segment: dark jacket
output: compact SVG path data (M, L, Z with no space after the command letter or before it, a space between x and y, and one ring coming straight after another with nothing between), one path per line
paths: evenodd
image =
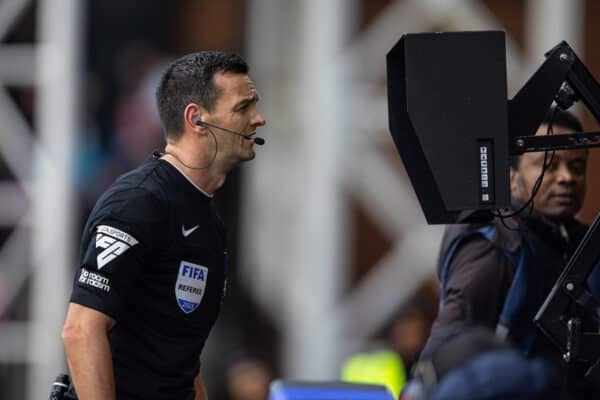
M565 223L559 223L542 216L533 214L509 218L503 222L496 218L489 226L477 225L452 225L447 227L443 238L438 265L438 270L445 284L440 294L441 299L438 315L433 325L430 337L422 353L422 359L427 358L444 339L472 325L482 325L494 330L498 328L501 317L506 308L507 295L515 279L515 260L509 256L522 254L525 248L529 249L526 253L528 279L527 290L521 294L523 300L518 302L517 322L512 328L510 338L521 340L530 333L531 343L513 343L523 348L525 353L550 359L556 364L560 364L558 351L533 326L533 318L587 230L586 226L573 219ZM471 233L489 227L490 236Z

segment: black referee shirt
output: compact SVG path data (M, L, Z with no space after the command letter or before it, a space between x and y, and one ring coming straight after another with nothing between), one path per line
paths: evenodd
M199 357L205 341L217 317L225 288L226 268L225 229L215 210L212 199L207 196L172 165L154 155L136 169L120 177L98 200L85 226L81 246L80 267L75 277L71 301L97 310L115 319L117 323L109 333L118 399L194 399L193 380L200 367Z

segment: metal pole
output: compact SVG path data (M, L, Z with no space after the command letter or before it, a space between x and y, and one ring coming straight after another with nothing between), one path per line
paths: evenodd
M338 376L341 357L339 343L341 326L332 315L346 283L348 265L347 236L348 216L343 191L343 171L341 167L348 141L345 135L348 105L345 101L347 70L336 61L343 56L345 47L349 44L355 4L344 0L332 0L325 2L317 0L306 0L300 12L300 43L298 50L301 54L299 77L300 81L299 106L302 140L299 150L303 155L303 206L298 211L301 217L294 251L295 275L288 281L289 295L288 300L289 308L286 338L287 369L293 377L308 379L333 379Z
M32 200L32 256L33 262L30 291L31 295L29 341L29 366L26 399L37 400L48 396L50 385L55 375L65 369L64 354L60 334L65 315L72 272L74 267L74 240L73 231L76 212L73 197L74 142L78 127L77 121L79 100L78 95L81 78L80 56L82 29L83 2L79 0L43 0L38 3L39 33L37 61L37 78L38 88L36 122L41 150L34 152L34 196ZM44 157L39 151L43 151L50 157Z
M544 52L550 49L561 41L566 40L579 56L582 57L581 51L583 47L584 26L583 19L583 14L585 7L585 1L581 0L528 0L526 10L526 48L530 55L531 70L539 65L544 59Z
M250 3L249 61L257 84L263 95L262 107L268 121L265 132L270 146L260 150L257 159L247 171L245 194L250 199L245 209L252 211L243 215L246 232L244 261L249 283L257 288L260 296L280 299L270 307L277 309L283 333L282 363L284 375L289 378L306 379L331 379L337 376L340 362L339 319L331 317L345 284L347 219L342 186L344 181L341 163L347 141L343 131L348 120L343 80L346 73L339 63L344 47L349 44L356 6L355 1L334 0L325 2L310 0L299 2L286 2L255 0ZM282 227L287 231L285 235L280 234Z

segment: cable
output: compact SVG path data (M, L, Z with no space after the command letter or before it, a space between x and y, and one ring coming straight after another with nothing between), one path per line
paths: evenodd
M215 151L211 161L206 165L201 167L194 167L185 163L177 154L171 152L165 151L161 154L166 155L170 155L180 162L181 164L190 169L195 170L201 170L209 168L214 162L216 159L218 152L218 146L216 137L213 131L208 127L207 128L208 130L211 134L215 144Z
M541 186L545 173L552 163L555 153L553 149L549 161L548 156L549 150L544 150L544 158L541 172L533 186L530 198L517 210L508 214L503 214L499 209L492 213L493 216L499 218L504 227L510 230L520 231L520 228L512 228L507 225L505 219L513 217L520 214L522 212L527 208L529 208L529 215L533 214L534 204L534 199L538 192ZM553 135L553 122L559 107L554 107L553 112L548 123L547 135Z

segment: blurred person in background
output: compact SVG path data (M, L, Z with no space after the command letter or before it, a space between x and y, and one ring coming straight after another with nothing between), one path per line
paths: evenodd
M528 359L505 341L495 336L493 330L473 326L449 335L440 341L435 349L430 351L415 364L412 378L406 385L400 396L400 400L543 400L556 399L559 389L559 381L556 369L539 358Z
M228 400L268 400L269 392L269 386L274 378L274 372L270 365L260 357L248 352L244 352L236 355L228 364L225 373L226 389Z
M163 54L148 43L136 42L124 44L117 54L115 72L118 84L114 115L111 125L114 129L110 140L103 144L98 124L91 124L93 115L97 115L105 90L98 76L89 72L87 81L88 105L89 125L79 139L77 185L82 207L82 226L98 198L115 179L120 174L133 168L142 163L151 152L165 146L161 123L155 103L155 90L159 82L163 71L168 65Z
M389 329L388 339L391 349L399 354L404 364L407 371L411 370L414 363L419 357L420 352L427 340L431 327L431 321L423 310L419 307L415 305L410 305L400 310L393 320Z
M116 100L114 115L115 136L113 145L116 161L128 169L142 163L149 153L163 146L162 130L160 117L155 106L155 99L154 95L156 87L160 81L162 73L168 66L165 56L148 43L140 42L133 42L119 49L116 70L116 74L119 85L119 95Z
M224 227L213 205L213 195L224 183L228 173L240 163L255 158L253 134L266 123L257 106L258 93L248 74L248 65L237 55L219 52L201 52L185 56L173 62L163 74L156 95L159 111L167 142L165 152L152 155L139 167L119 178L98 200L84 229L81 247L81 257L62 334L73 383L79 399L206 399L206 391L200 372L200 355L205 341L217 317L225 291L227 257Z
M380 385L387 387L393 398L397 398L406 381L406 368L400 356L395 351L385 348L372 351L368 351L356 353L347 358L342 365L340 377L343 382Z
M441 282L439 311L422 357L428 358L443 339L474 323L495 330L500 337L510 340L524 355L541 355L557 365L562 363L561 355L543 334L535 329L533 319L569 259L586 232L587 227L575 219L584 199L586 188L586 172L588 153L586 149L556 151L553 155L549 153L546 160L543 152L526 153L511 159L510 180L514 210L530 207L530 212L523 212L503 220L496 218L490 225L456 225L447 227L442 242L438 267ZM582 124L571 114L556 108L550 110L536 134L545 136L550 126L555 134L582 132ZM563 398L589 398L592 388L583 381L582 372L570 367L565 384L572 393L564 393ZM544 162L549 163L532 203L528 203L537 180L541 176Z
M421 284L411 298L395 312L389 322L366 343L362 346L365 350L349 355L344 361L341 366L340 376L343 381L358 383L380 384L386 386L393 396L397 398L407 380L408 375L419 356L420 352L428 338L434 313L437 306L437 283L432 279Z

